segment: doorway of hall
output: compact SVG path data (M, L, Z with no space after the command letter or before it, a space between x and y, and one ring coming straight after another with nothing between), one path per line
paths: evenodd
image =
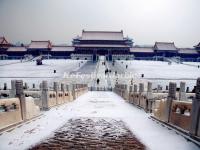
M106 61L106 57L103 55L99 55L98 58L99 56L99 61Z
M98 60L103 61L109 61L109 56L107 55L98 55Z

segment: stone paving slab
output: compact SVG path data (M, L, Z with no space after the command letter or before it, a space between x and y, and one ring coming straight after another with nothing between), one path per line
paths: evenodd
M142 150L146 149L144 145L134 136L126 126L123 121L119 120L104 118L77 118L75 119L70 119L66 124L56 131L49 137L37 145L30 148L30 150L59 150L67 149L80 150L84 149L91 150L101 149L110 150L114 149L133 150Z

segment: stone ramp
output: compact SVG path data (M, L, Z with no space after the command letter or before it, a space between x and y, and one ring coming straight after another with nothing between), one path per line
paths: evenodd
M76 71L72 71L71 74L79 74L77 73L82 74L90 74L94 72L97 64L91 61L86 62L82 67L79 67L81 68Z
M106 149L113 150L111 149L138 150L144 150L145 146L134 136L126 126L124 122L120 120L116 120L107 118L77 118L75 119L71 119L63 126L52 134L51 136L35 146L30 148L30 150L47 150L51 149L55 150L60 149L72 149L76 150L89 149Z
M120 62L116 62L114 66L113 66L111 62L108 62L108 68L111 69L112 73L113 72L117 71L118 74L124 74L125 72L124 67L123 69L120 65L119 67L119 64L116 64Z

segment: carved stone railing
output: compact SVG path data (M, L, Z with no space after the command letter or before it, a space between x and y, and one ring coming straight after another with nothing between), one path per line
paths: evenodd
M190 130L191 122L191 114L192 106L192 102L177 101L173 101L172 104L172 106L170 118L170 123L184 129L185 130L189 131Z
M5 99L1 99L0 102L0 129L11 125L14 124L31 119L39 115L41 110L48 110L51 108L74 100L89 90L87 84L67 84L55 82L54 83L53 89L48 86L48 82L47 81L43 81L40 85L40 89L29 89L27 85L25 87L27 88L24 88L22 80L13 80L11 83L11 89L1 90L0 93L4 93L8 95Z

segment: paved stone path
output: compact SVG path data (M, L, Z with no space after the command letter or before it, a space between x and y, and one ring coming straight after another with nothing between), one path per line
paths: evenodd
M48 138L43 141L37 145L29 149L34 150L65 149L72 149L77 150L88 149L86 150L95 149L93 150L99 149L103 149L110 150L114 149L119 150L117 149L130 150L144 150L145 146L141 143L136 138L129 130L126 126L123 121L105 118L78 118L74 119L71 119L62 127L56 131Z

